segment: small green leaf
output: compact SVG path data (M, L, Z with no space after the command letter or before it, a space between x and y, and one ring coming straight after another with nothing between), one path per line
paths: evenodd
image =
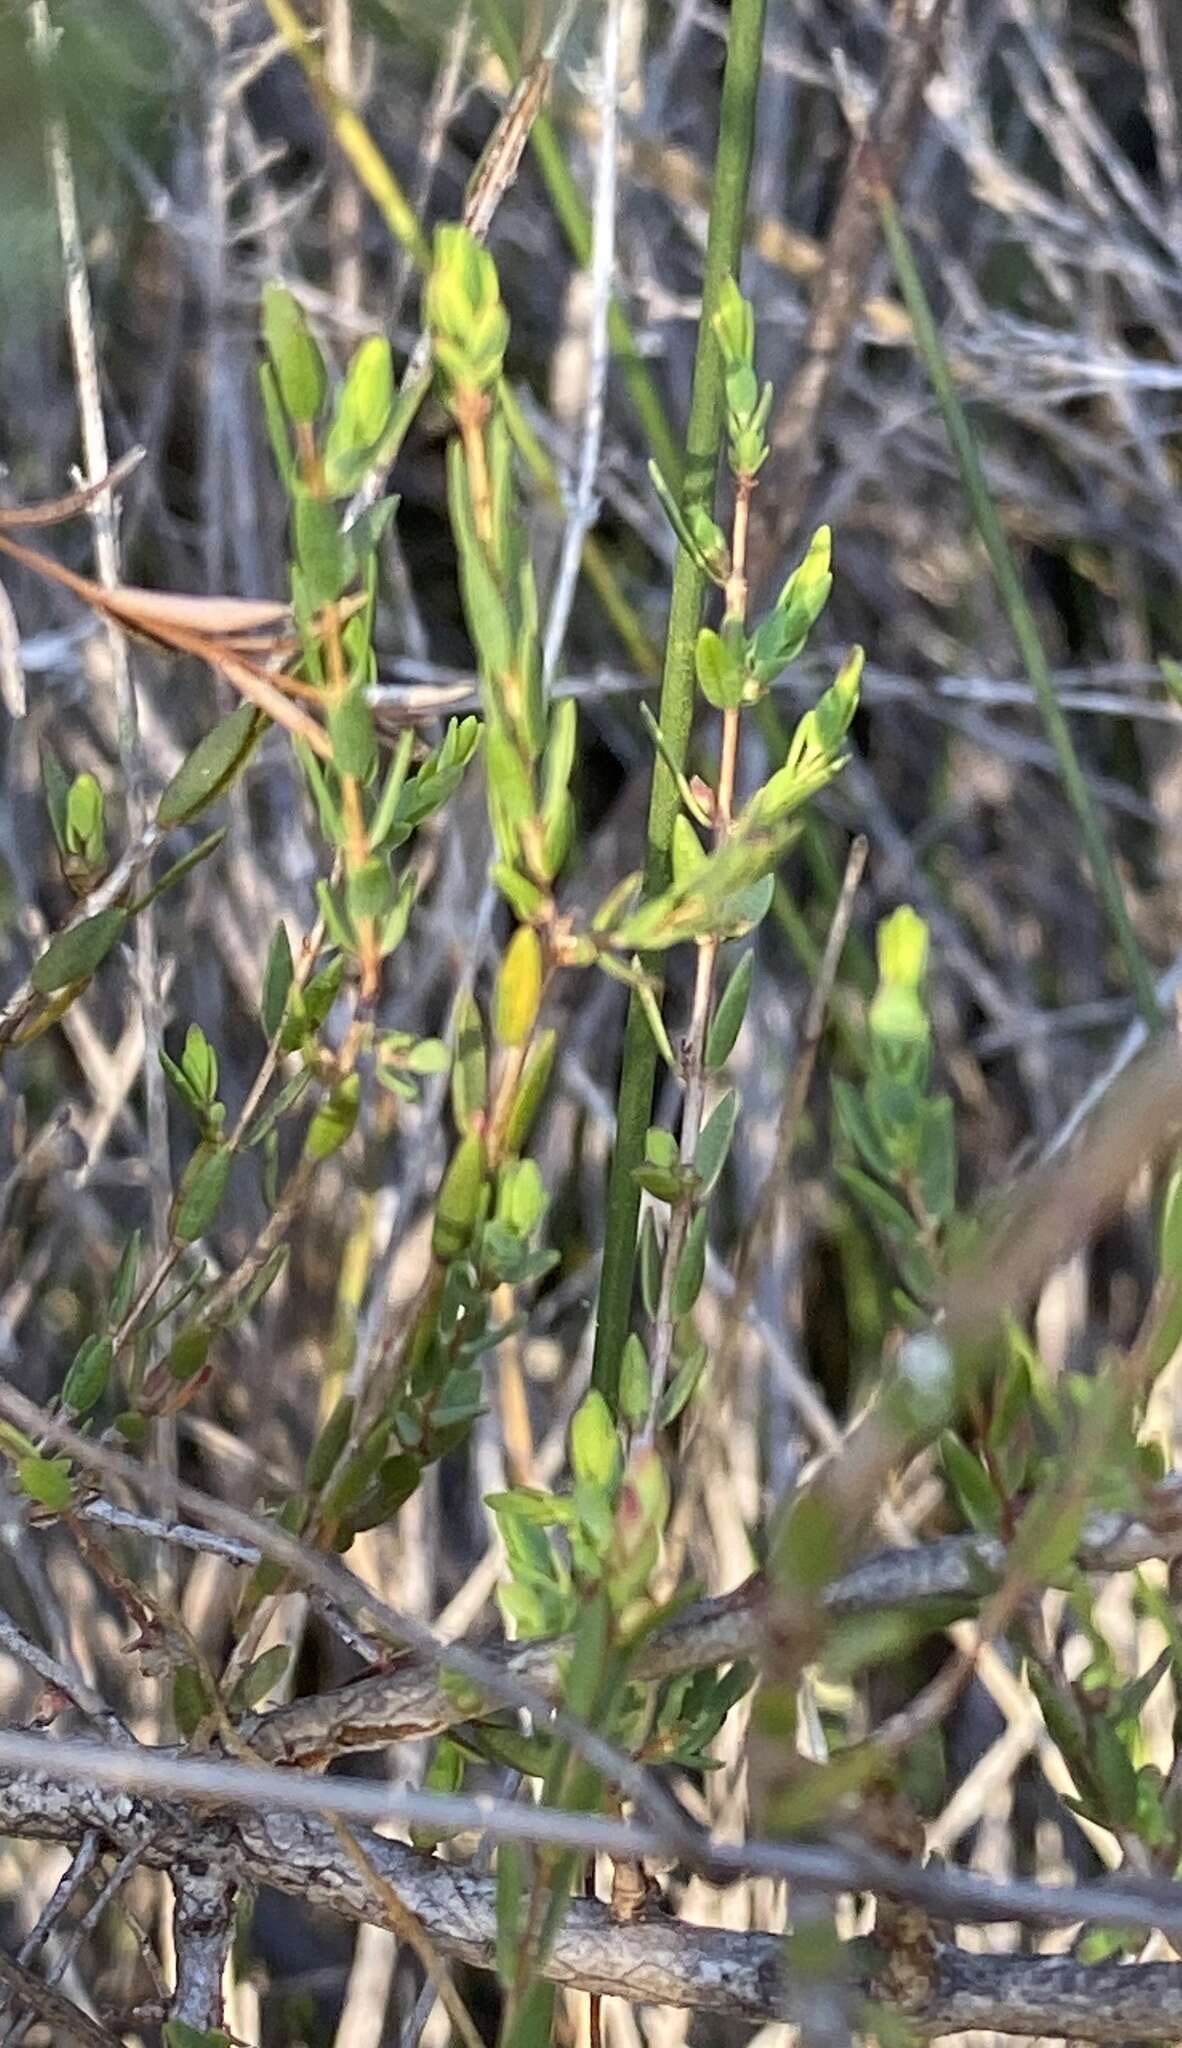
M708 1217L708 1211L703 1206L694 1217L674 1276L671 1305L674 1316L679 1317L689 1313L698 1299L704 1279Z
M956 1141L951 1098L939 1096L924 1102L920 1126L918 1166L919 1192L926 1214L940 1225L948 1221L955 1204L956 1164Z
M333 764L339 774L365 782L369 779L377 760L377 743L372 711L362 690L353 690L337 709L329 714L328 728L333 747Z
M352 1426L356 1403L352 1396L344 1395L339 1399L314 1444L308 1458L305 1474L305 1484L310 1492L317 1493L324 1487L331 1476L347 1443Z
M201 1237L214 1221L226 1190L233 1155L226 1144L210 1142L199 1146L187 1162L170 1212L170 1230L181 1243L191 1243Z
M360 1104L360 1074L354 1073L345 1077L316 1110L305 1138L304 1155L308 1161L321 1161L329 1157L344 1145L356 1125Z
M455 1258L466 1247L474 1228L484 1182L485 1168L483 1141L477 1133L471 1131L461 1139L452 1157L439 1192L433 1229L432 1248L436 1258L445 1261Z
M346 904L350 918L356 921L367 918L376 920L384 917L391 907L393 899L393 883L388 858L380 855L371 855L349 874L346 886Z
M293 423L307 425L315 421L323 404L327 388L327 379L323 358L303 312L293 295L278 283L269 283L264 287L262 307L263 336L285 407Z
M289 419L284 409L276 376L272 364L265 360L259 366L259 378L267 435L276 469L286 491L290 494L296 480L296 469L291 444Z
M424 1790L435 1794L454 1795L462 1789L466 1762L464 1753L457 1742L443 1736L437 1742L434 1755L423 1780ZM411 1829L411 1838L415 1847L421 1849L432 1848L445 1839L447 1832L433 1827L416 1827Z
M388 837L393 837L393 830L406 784L407 774L414 747L414 731L408 727L402 734L389 766L369 827L369 844L374 851L386 850L384 843Z
M591 1389L584 1398L572 1419L570 1436L572 1467L577 1481L604 1489L612 1488L619 1477L622 1461L618 1434L607 1402L597 1389Z
M536 1021L542 994L544 967L541 945L537 933L532 926L523 924L517 927L504 954L497 977L493 1015L495 1032L500 1043L507 1047L518 1047L526 1042Z
M170 829L191 820L225 792L246 763L266 723L265 718L247 701L220 721L201 738L164 789L157 805L156 822L163 829Z
M528 877L521 874L511 862L499 861L490 869L490 877L510 907L524 923L545 912L548 902L547 893Z
M639 1251L639 1263L643 1306L650 1319L656 1316L659 1304L662 1264L662 1252L653 1211L647 1210L641 1228Z
M725 1064L737 1040L745 1015L754 973L754 951L749 949L742 957L719 998L707 1037L704 1063L710 1071L717 1071Z
M129 1309L136 1285L142 1248L142 1232L137 1228L129 1237L121 1255L113 1284L108 1314L110 1328L115 1329L121 1324Z
M165 1363L167 1374L177 1385L184 1385L197 1377L205 1367L212 1337L210 1328L194 1321L178 1332L168 1351Z
M750 670L759 682L771 682L803 649L813 625L823 609L832 586L830 529L825 525L816 531L804 558L782 589L774 609L760 624L752 638Z
M658 1419L662 1427L668 1427L688 1404L701 1380L707 1363L708 1355L706 1346L695 1334L675 1375L666 1388L658 1412Z
M504 1148L507 1155L515 1156L523 1150L550 1079L557 1048L557 1032L551 1027L539 1034L527 1053L518 1085L505 1123Z
M723 711L737 709L742 701L744 674L741 658L720 634L704 626L699 633L695 649L695 666L698 683L707 701L715 708Z
M848 1081L837 1076L832 1083L833 1103L841 1131L864 1165L885 1180L894 1179L894 1163L867 1103Z
M388 1523L417 1489L421 1475L420 1459L406 1453L399 1453L383 1458L376 1480L361 1504L348 1518L351 1529L356 1533Z
M1089 1726L1089 1748L1091 1768L1105 1803L1109 1820L1118 1827L1129 1827L1137 1816L1137 1778L1135 1769L1126 1749L1115 1729L1106 1719L1098 1718Z
M486 1111L488 1079L483 1023L473 995L465 991L457 1006L456 1025L456 1051L451 1084L452 1110L457 1127L463 1133L469 1133Z
M971 1527L985 1533L996 1533L1001 1524L1002 1504L992 1481L981 1462L952 1431L946 1430L940 1436L939 1449L946 1479L965 1519Z
M636 1333L631 1333L627 1339L621 1359L619 1379L619 1398L621 1414L627 1425L634 1429L641 1427L647 1420L651 1401L651 1374L644 1346Z
M39 1505L53 1512L65 1512L73 1503L73 1487L69 1460L64 1456L53 1457L31 1454L20 1459L17 1466L17 1475L20 1486L25 1495Z
M638 956L633 956L632 965L636 979L634 984L648 1028L659 1053L671 1072L677 1073L677 1063L652 984L643 969L643 965Z
M113 1359L113 1344L109 1335L92 1334L86 1338L76 1353L62 1388L62 1404L76 1415L85 1414L97 1405L104 1393Z
M201 1675L193 1665L184 1665L177 1668L173 1677L172 1698L173 1712L182 1739L190 1740L211 1709L212 1703L208 1697Z
M708 856L699 839L689 818L680 811L674 819L671 849L672 872L675 884L680 887L689 884L694 876L708 865Z
M735 1090L728 1090L721 1098L700 1133L694 1156L694 1169L702 1184L703 1192L708 1193L713 1189L725 1163L732 1139L738 1112L738 1098Z
M181 1064L183 1072L199 1102L207 1107L216 1099L218 1080L218 1063L216 1053L199 1026L194 1023L188 1026Z
M337 512L332 503L299 486L293 498L293 534L297 558L304 581L308 608L314 613L339 598L350 580L350 554L341 534Z
M352 491L362 479L389 424L395 396L390 342L383 336L370 336L363 340L353 354L324 444L324 470L327 489L336 497Z
M929 936L927 924L909 905L903 905L879 923L876 940L879 974L883 981L916 991L921 989L926 972L929 949Z
M34 988L42 995L49 995L87 979L93 974L119 939L127 920L127 912L121 907L112 907L69 927L55 936L32 968L31 979Z
M405 1056L404 1064L408 1072L421 1076L438 1075L448 1071L451 1059L449 1049L443 1041L437 1038L424 1038L410 1047Z
M885 1232L895 1246L906 1248L916 1241L918 1234L916 1221L896 1198L859 1170L843 1162L837 1166L838 1176Z
M282 919L277 925L268 953L264 974L260 1015L264 1032L268 1040L273 1038L282 1024L288 996L294 977L294 968L289 937Z
M242 1713L254 1708L281 1683L291 1662L292 1652L290 1645L277 1643L257 1656L241 1675L232 1692L228 1703L232 1711Z
M502 1169L498 1200L498 1214L519 1236L528 1237L537 1227L546 1209L547 1193L541 1171L534 1160L512 1160Z
M386 1454L390 1438L389 1420L382 1420L373 1427L337 1474L324 1504L327 1519L335 1519L359 1503L379 1469Z
M92 867L101 866L105 858L104 831L104 799L102 789L93 775L85 772L76 777L68 793L65 831L67 850L85 859Z

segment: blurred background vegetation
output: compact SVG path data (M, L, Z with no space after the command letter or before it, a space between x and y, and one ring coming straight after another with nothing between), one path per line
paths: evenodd
M742 287L757 306L761 372L775 384L774 456L758 492L756 561L762 589L776 588L822 520L835 529L835 592L821 631L776 700L789 723L857 640L868 656L854 758L782 874L739 1064L745 1111L718 1218L719 1250L733 1250L760 1184L851 831L871 842L830 1047L838 1071L871 989L874 924L903 899L931 922L935 1035L957 1111L965 1199L1050 1139L1135 1021L1131 1003L885 255L871 235L844 314L848 249L834 233L853 147L929 9L900 0L771 0ZM1182 653L1182 18L1167 0L949 0L894 145L897 194L1143 944L1169 1004L1182 981L1182 755L1164 660ZM262 0L52 0L53 78L30 54L33 6L0 7L0 492L10 505L61 494L79 457L78 411L45 136L63 119L76 180L111 455L147 451L121 498L125 579L168 591L284 597L288 548L256 384L260 288L279 277L298 295L335 365L369 332L389 333L403 362L419 335L419 274L356 178ZM39 1400L57 1387L131 1226L146 1219L144 1024L127 976L103 982L0 1081L0 1155L20 1167L0 1225L0 1366ZM448 1139L437 1092L370 1140L356 1206L336 1166L317 1178L286 1280L181 1441L193 1474L249 1503L292 1467L317 1417L326 1353L339 1377L409 1296ZM616 290L675 445L687 413L728 10L707 0L625 0L617 167ZM648 480L649 441L619 364L608 375L597 528L615 592L615 623L581 582L558 680L582 701L575 896L589 904L640 859L651 753L638 708L659 660L674 545ZM502 14L496 0L319 0L304 13L339 89L358 109L425 226L452 218L511 92L505 49L530 62L556 27L544 0ZM8 988L68 908L40 791L40 744L102 781L119 831L119 741L105 638L70 595L13 569L0 736L0 975ZM198 1021L220 1052L226 1099L239 1102L254 1075L259 971L277 918L308 926L317 861L309 799L276 732L233 797L225 851L160 910L160 1022ZM539 1146L562 1263L535 1310L522 1350L534 1443L545 1446L583 1387L625 992L602 978L571 1003ZM817 1107L758 1287L758 1308L842 1417L890 1326L890 1274L832 1178L825 1107ZM563 478L573 473L584 428L593 288L571 249L544 160L528 149L489 232L513 326L507 367L523 412ZM379 700L388 719L466 704L473 685L444 498L442 408L426 404L393 472L402 510L383 544ZM488 854L483 796L472 778L431 839L428 883L389 998L400 1029L442 1032L460 977L485 991L503 916L483 886ZM732 1388L720 1489L685 1544L703 1584L729 1586L751 1560L749 1533L802 1454L789 1380L763 1355ZM463 1586L487 1539L481 1496L504 1481L505 1443L490 1421L375 1545L373 1568L425 1615ZM1147 1284L1142 1219L1134 1207L1044 1303L1043 1346L1074 1362L1136 1327ZM263 1904L255 1922L272 2040L328 2040L347 1961L338 1929L301 1948L290 1907ZM208 671L135 648L145 778L158 789L230 697ZM582 0L560 40L548 104L559 159L585 202L597 160L599 10ZM62 1627L101 1663L115 1652L78 1574L13 1596L58 1603ZM228 1269L264 1216L261 1192L236 1180L215 1244ZM534 491L530 533L543 592L557 565L563 514ZM301 1682L341 1675L313 1619L305 1632ZM91 533L83 521L53 533L56 558L89 573ZM73 1112L65 1155L32 1145L62 1104ZM4 1687L15 1714L28 1690L14 1665ZM0 1867L18 1921L16 1851ZM742 769L754 787L769 726Z

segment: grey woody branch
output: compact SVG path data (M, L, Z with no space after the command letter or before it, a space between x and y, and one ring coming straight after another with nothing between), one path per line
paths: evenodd
M100 1834L119 1854L133 1848L148 1865L175 1873L201 1863L211 1886L242 1881L272 1887L355 1920L384 1921L382 1898L323 1819L289 1810L194 1813L178 1800L156 1801L82 1782L27 1772L0 1775L0 1831L73 1845L86 1833ZM661 1912L622 1924L598 1901L573 1900L545 1968L550 1978L574 1988L649 2003L714 2012L749 2022L794 2020L799 2002L781 1942L773 1935L697 1927ZM1173 2037L1182 2033L1182 1964L1080 1965L1069 1959L970 1955L950 1946L938 1949L931 1983L904 2009L914 2030L928 2038L973 2027L1020 2035L1067 2035L1096 2042ZM496 1923L495 1882L366 1832L362 1838L366 1856L444 1956L483 1969L493 1966ZM852 1978L867 1998L886 1999L889 1978L877 1979L874 1944L859 1941L846 1952Z
M447 1688L437 1671L415 1659L369 1675L332 1691L302 1699L245 1723L242 1732L255 1752L269 1761L314 1765L346 1752L375 1749L393 1741L435 1734L473 1716L471 1697ZM971 1605L1002 1580L1007 1552L1000 1540L982 1535L954 1536L911 1549L888 1550L860 1562L829 1587L825 1603L832 1618L954 1601ZM637 1675L652 1681L758 1654L763 1624L763 1580L756 1575L730 1595L695 1603L652 1637L638 1660ZM1111 1572L1157 1558L1182 1556L1182 1476L1172 1476L1151 1490L1139 1516L1106 1510L1087 1518L1076 1559L1085 1570ZM561 1638L522 1643L484 1655L547 1695L557 1695L569 1641Z

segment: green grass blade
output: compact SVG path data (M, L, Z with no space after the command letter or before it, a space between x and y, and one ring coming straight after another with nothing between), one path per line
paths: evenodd
M895 204L884 187L877 194L885 237L921 355L948 432L975 523L983 543L1057 761L1063 785L1075 815L1096 886L1109 919L1139 1011L1151 1030L1163 1022L1151 974L1136 935L1100 818L1077 756L1067 721L1057 698L1039 634L988 486L969 422L956 392L931 309Z

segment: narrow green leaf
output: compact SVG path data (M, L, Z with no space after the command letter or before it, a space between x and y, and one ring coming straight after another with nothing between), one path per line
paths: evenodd
M469 1133L486 1111L488 1079L483 1023L475 999L466 991L457 1006L456 1033L456 1051L451 1084L452 1109L457 1127L463 1133Z
M646 1314L651 1318L655 1317L659 1303L662 1263L662 1253L655 1216L650 1208L645 1214L640 1232L639 1258L642 1301Z
M186 1165L172 1206L170 1225L173 1236L183 1243L191 1243L201 1237L214 1221L226 1190L233 1156L226 1144L208 1143L197 1148Z
M716 1071L724 1066L737 1040L745 1015L754 973L754 951L750 949L743 955L720 996L708 1031L704 1061L709 1070Z
M526 1042L536 1021L542 994L544 967L541 945L537 933L531 926L522 924L515 930L501 962L496 981L493 1016L496 1037L505 1047L518 1047Z
M127 921L127 912L116 905L65 929L54 937L32 968L31 981L38 994L49 995L90 977L117 943Z
M951 1430L944 1430L939 1441L940 1456L946 1479L962 1513L971 1527L985 1533L996 1533L1000 1526L1003 1506L992 1481L981 1462Z
M483 1141L477 1133L471 1132L462 1138L453 1155L439 1192L433 1230L432 1247L436 1258L446 1261L456 1257L466 1247L474 1227L484 1181L485 1169Z
M520 1079L505 1125L504 1147L507 1155L515 1156L523 1150L549 1082L557 1049L557 1032L550 1027L536 1037L525 1058Z
M129 1237L120 1258L113 1284L108 1314L110 1328L115 1329L121 1324L129 1309L136 1285L142 1248L142 1232L137 1228Z
M109 1335L93 1334L86 1338L76 1353L62 1388L62 1404L76 1415L86 1414L99 1403L104 1393L113 1359L113 1344Z
M708 1220L708 1211L703 1206L694 1217L677 1268L673 1283L671 1304L673 1316L680 1317L689 1313L698 1299L704 1279Z
M377 763L377 742L372 710L362 690L354 689L340 706L329 714L328 729L333 748L333 764L339 774L367 783Z
M302 309L293 294L277 283L268 283L264 288L262 306L263 336L284 405L291 419L298 424L312 424L318 416L326 395L327 379L323 358Z
M694 1156L694 1169L702 1183L704 1193L709 1193L715 1185L725 1163L733 1136L738 1112L738 1098L735 1090L728 1090L720 1099L700 1133Z
M169 1377L178 1384L183 1385L196 1378L204 1369L208 1356L212 1334L209 1328L199 1323L191 1323L177 1334L169 1349L165 1362Z
M279 920L268 953L264 974L261 1004L261 1019L264 1032L268 1040L272 1039L280 1028L294 977L294 968L289 937L284 922Z
M243 702L200 739L163 790L157 806L156 821L161 828L170 829L192 819L225 792L246 763L267 721L250 702Z
M647 1420L652 1396L650 1368L645 1349L638 1335L634 1331L628 1337L620 1364L619 1387L620 1410L624 1421L632 1429L640 1428Z
M324 470L327 489L336 497L354 490L369 468L376 449L388 427L393 410L395 394L390 342L383 336L370 336L363 340L353 354L324 444Z
M232 1711L244 1713L258 1706L282 1681L291 1662L292 1650L289 1644L276 1644L256 1657L241 1675L232 1692L228 1703Z
M305 1472L305 1483L309 1492L317 1493L324 1487L331 1476L347 1443L355 1411L355 1402L352 1396L344 1395L339 1399L315 1442L309 1455Z
M208 1698L201 1675L193 1665L183 1665L174 1672L172 1692L173 1713L182 1738L188 1740L194 1735L203 1720L210 1711L212 1703ZM201 2037L195 2029L186 2029L186 2033L195 2035L199 2041ZM185 2034L178 2038L185 2043Z

